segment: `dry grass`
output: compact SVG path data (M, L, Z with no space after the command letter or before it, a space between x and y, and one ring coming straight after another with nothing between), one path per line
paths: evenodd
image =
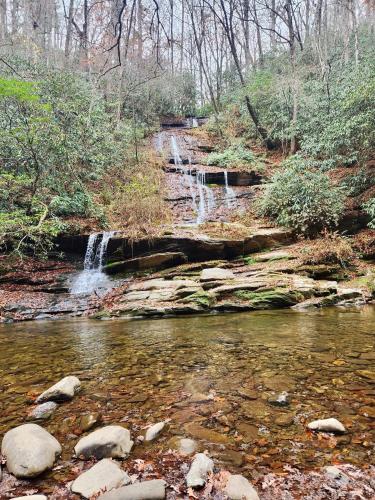
M346 267L354 263L356 259L356 254L352 247L350 240L335 233L327 233L314 240L298 245L298 247L296 255L302 263L308 265L331 264L338 264L342 267Z
M152 238L160 235L163 231L163 227L172 220L170 209L165 201L164 174L162 170L162 160L151 151L145 150L138 161L133 160L132 164L128 164L122 171L110 172L97 199L104 208L106 218L111 229L123 231L131 240L147 237Z

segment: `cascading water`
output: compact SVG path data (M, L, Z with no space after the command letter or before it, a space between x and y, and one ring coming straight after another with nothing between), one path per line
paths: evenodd
M225 190L225 201L228 208L232 208L235 202L236 196L236 195L233 189L229 186L228 181L228 174L226 170L224 170Z
M199 126L198 120L195 118L193 118L192 121L192 128L198 128Z
M189 189L192 200L192 207L197 213L196 223L199 224L203 223L206 219L208 214L215 208L216 204L214 193L210 187L206 185L206 173L203 171L199 171L195 177L192 174L191 160L189 157L189 168L184 168L180 151L176 137L173 135L171 138L171 149L175 166L177 171L183 174L182 181Z
M84 270L76 277L71 286L70 292L73 294L89 294L98 289L103 289L110 288L111 282L107 275L103 271L103 267L109 242L115 233L116 232L111 232L97 233L90 235L88 242L84 263Z

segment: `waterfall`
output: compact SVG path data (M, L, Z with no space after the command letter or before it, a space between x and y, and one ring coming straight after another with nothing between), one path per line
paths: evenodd
M73 294L88 294L93 293L96 289L110 288L111 282L107 275L102 271L105 260L108 244L115 232L107 232L91 234L88 241L84 262L84 268L73 281L70 291Z
M197 119L195 118L193 118L192 121L192 128L196 128L199 127L199 124Z
M236 197L236 195L234 191L228 184L228 174L226 170L224 170L225 190L225 201L228 208L229 208L233 207Z
M171 147L174 160L174 163L176 167L180 167L181 168L183 163L180 154L179 149L176 138L173 134L173 136L171 136Z
M198 214L196 223L199 224L203 223L206 219L208 214L215 208L216 204L214 195L213 190L206 185L206 173L203 171L199 171L197 174L196 183L197 181L199 199L198 208Z

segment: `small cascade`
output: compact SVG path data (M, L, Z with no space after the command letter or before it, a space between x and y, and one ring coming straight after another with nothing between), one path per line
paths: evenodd
M69 291L73 294L89 294L98 289L103 289L110 288L111 282L107 275L103 272L103 268L107 251L108 243L115 233L116 232L107 232L91 234L89 237L87 248L84 261L84 268L74 280Z
M173 136L171 136L171 145L172 153L174 160L174 165L181 168L183 163L180 154L179 149L176 138L173 134Z
M228 181L228 174L226 170L224 170L225 190L225 200L227 207L228 208L232 208L234 204L236 199L236 195L234 190L229 186Z
M216 204L214 193L212 189L206 185L206 173L203 171L199 171L196 178L198 189L199 200L198 207L198 214L196 223L199 224L203 223L206 219L208 214L215 208Z
M193 118L192 121L192 128L198 128L199 126L198 120L195 118Z

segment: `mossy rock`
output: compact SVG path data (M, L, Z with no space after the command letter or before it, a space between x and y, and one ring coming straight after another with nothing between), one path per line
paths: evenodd
M235 297L243 301L249 302L255 309L265 309L289 307L301 302L305 299L302 293L287 289L278 288L257 292L243 290L234 292Z
M215 297L212 293L203 291L199 291L180 300L179 302L185 302L185 303L189 302L189 303L193 302L203 307L208 308L212 307L216 302L216 298Z

